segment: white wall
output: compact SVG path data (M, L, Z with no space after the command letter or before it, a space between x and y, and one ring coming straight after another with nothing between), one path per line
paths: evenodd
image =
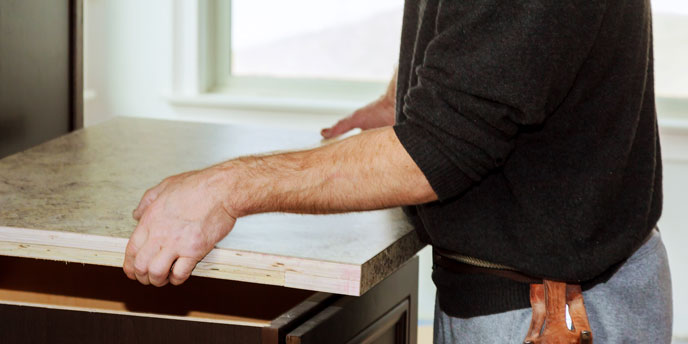
M172 93L172 86L174 82L173 38L175 15L173 8L174 0L149 0L145 1L127 0L110 1L102 0L85 0L85 87L92 96L85 101L85 122L87 126L119 115L239 123L259 123L272 126L283 126L318 129L335 121L346 113L325 115L310 113L292 113L288 120L284 120L284 115L265 111L245 111L221 109L214 107L191 107L173 106L166 100Z
M215 108L171 106L164 96L170 94L173 81L173 44L174 0L149 0L145 1L127 0L112 1L98 0L86 0L85 17L85 84L91 95L85 104L85 122L87 126L120 115L238 123L258 123L271 126L298 127L316 130L332 123L345 113L324 115L297 113L287 115L278 113L230 110ZM665 153L665 212L659 224L669 253L673 277L675 305L675 334L688 338L688 270L683 264L688 261L688 225L684 224L688 216L688 155L688 131L669 128L665 126L662 130L662 142ZM434 288L430 279L430 258L427 250L421 254L421 294L420 321L431 321L434 301Z
M668 127L661 131L662 146L665 157L663 162L664 166L664 210L658 225L669 256L669 262L671 270L674 300L674 333L677 337L688 338L688 269L686 265L688 258L688 130L673 130Z

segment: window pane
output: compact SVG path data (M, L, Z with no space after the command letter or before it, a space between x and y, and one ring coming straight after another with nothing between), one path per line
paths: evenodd
M688 98L688 0L652 0L655 58L655 76L656 92L659 96Z
M232 74L239 76L261 76L381 81L390 79L398 58L403 0L232 0Z

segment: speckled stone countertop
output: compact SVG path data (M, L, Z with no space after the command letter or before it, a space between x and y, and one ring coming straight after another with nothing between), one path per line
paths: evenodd
M136 224L130 215L144 191L169 175L200 168L242 155L273 151L317 146L321 143L317 133L235 126L120 117L104 123L78 131L0 160L0 243L0 254L54 259L116 266L120 262L124 246ZM219 278L243 280L352 294L360 294L388 275L416 253L422 245L399 209L335 215L262 214L240 219L232 232L218 244L207 260L208 266L199 263L196 274ZM319 270L333 266L346 267L346 273L324 276L337 287L310 286L308 266L313 266L313 275L322 275ZM285 264L299 265L301 274L290 277ZM112 258L93 257L98 251L108 252ZM212 273L219 269L211 264L223 264L223 273ZM268 271L270 276L258 276L255 270ZM73 249L63 254L54 248ZM37 247L44 250L36 254Z

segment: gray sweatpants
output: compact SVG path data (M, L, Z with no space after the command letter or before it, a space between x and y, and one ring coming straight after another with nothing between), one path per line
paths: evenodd
M670 275L666 251L658 232L654 231L650 239L633 254L608 281L597 285L583 293L587 312L593 334L593 339L596 344L620 343L670 343L672 331L672 296ZM460 343L523 343L530 323L531 309L522 309L496 314L465 319L451 317L440 310L436 302L434 326L434 342L439 344Z

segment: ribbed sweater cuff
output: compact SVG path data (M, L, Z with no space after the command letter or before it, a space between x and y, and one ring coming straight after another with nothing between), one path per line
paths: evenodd
M440 147L436 147L425 130L422 127L405 122L394 126L394 130L398 138L402 145L423 173L440 200L441 201L457 195L463 192L473 184L473 181L465 174L441 152Z

